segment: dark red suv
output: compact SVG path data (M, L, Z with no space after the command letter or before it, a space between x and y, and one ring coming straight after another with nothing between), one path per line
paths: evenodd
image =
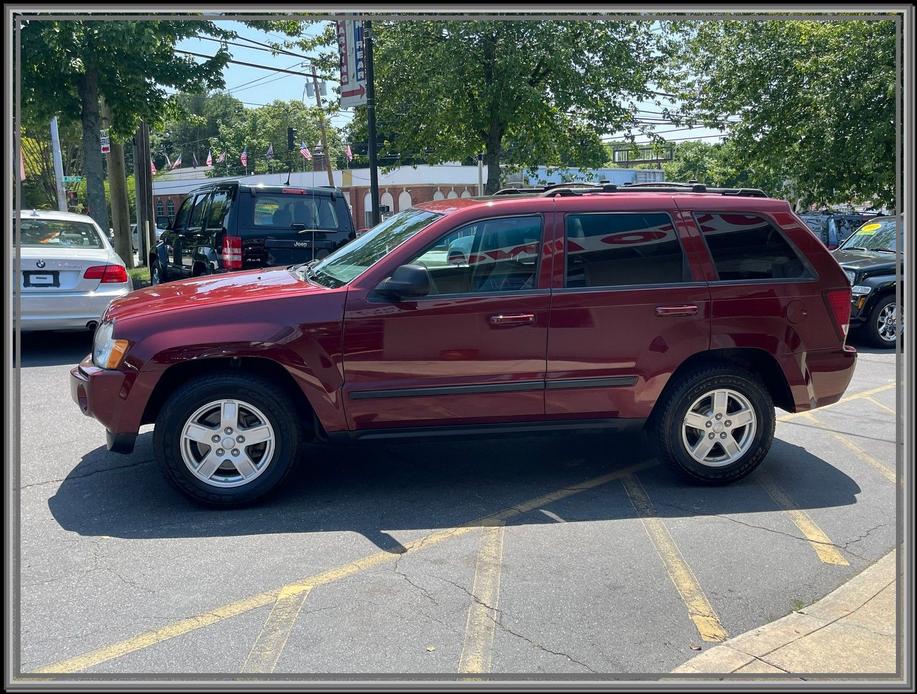
M767 198L757 191L662 185L631 188L559 188L542 193L439 201L398 213L319 262L180 281L136 291L112 303L96 333L93 353L71 372L72 395L83 411L106 425L110 450L130 452L141 424L155 423L154 452L169 478L191 497L220 506L248 502L276 487L300 457L302 442L604 426L627 421L647 423L660 456L693 479L721 484L747 475L763 460L773 439L776 406L793 413L837 402L851 379L857 352L846 345L851 287L838 264L783 201Z

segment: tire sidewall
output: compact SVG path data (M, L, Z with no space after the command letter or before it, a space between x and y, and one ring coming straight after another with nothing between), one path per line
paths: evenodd
M162 283L164 280L160 264L157 262L151 266L150 275L150 281L152 286L154 286Z
M300 450L299 428L296 421L296 411L291 401L275 387L263 380L237 375L215 375L193 382L178 390L162 408L154 428L154 452L169 480L188 496L205 504L221 506L237 506L250 503L265 496L277 487L293 467ZM266 470L248 484L239 487L223 488L208 485L196 477L185 464L181 452L181 433L189 417L200 407L220 399L234 399L248 403L259 409L269 421L274 431L275 441L273 457Z
M765 457L772 442L775 425L775 414L772 400L768 392L758 381L743 374L723 372L689 380L678 389L666 418L663 435L668 453L680 469L691 477L709 483L727 483L749 474ZM719 388L727 388L738 392L747 398L755 412L756 420L756 429L751 445L744 455L733 463L720 467L706 466L696 461L686 449L682 436L683 421L688 409L698 398L711 391Z
M880 298L870 312L867 332L871 343L876 347L888 349L893 349L896 345L897 340L887 341L880 336L877 323L879 314L886 305L896 303L896 298L892 293L884 297Z

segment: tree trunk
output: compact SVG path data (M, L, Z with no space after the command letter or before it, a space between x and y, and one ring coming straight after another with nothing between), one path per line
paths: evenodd
M89 209L88 213L107 235L110 227L108 212L104 189L104 176L101 152L100 123L97 76L92 70L76 81L81 103L81 111L83 158L83 174L86 178L87 204Z
M113 225L115 240L115 250L129 268L133 268L133 257L128 196L126 186L125 167L123 145L112 138L110 142L110 151L108 155L108 173ZM103 99L102 106L103 122L106 128L110 127L112 119L110 105Z
M484 163L487 168L487 181L485 187L485 194L490 195L500 189L501 184L500 158L502 151L502 133L498 133L495 129L491 129L491 135L487 139L484 157Z

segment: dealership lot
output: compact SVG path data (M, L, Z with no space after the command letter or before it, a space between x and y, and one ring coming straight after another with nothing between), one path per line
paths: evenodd
M133 455L121 456L105 451L103 428L69 400L68 371L89 349L89 335L37 334L23 338L21 381L21 637L20 672L381 674L562 673L570 674L668 672L700 651L815 601L888 552L895 542L895 354L864 348L844 401L808 415L780 415L774 446L762 468L738 483L720 488L689 485L655 462L640 435L599 432L354 445L341 450L314 446L283 492L252 508L221 512L195 506L168 485L152 460L151 427L144 428Z

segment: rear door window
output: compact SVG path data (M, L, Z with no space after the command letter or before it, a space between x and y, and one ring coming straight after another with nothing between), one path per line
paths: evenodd
M201 194L196 197L193 209L190 216L187 230L190 232L199 232L203 227L207 205L211 194Z
M206 230L211 231L220 231L225 225L225 220L230 208L230 201L229 192L225 190L218 190L213 193L207 218Z
M720 281L786 279L805 279L812 276L807 266L776 226L763 216L746 213L695 213L695 218L709 249Z
M173 226L173 230L180 233L184 231L187 225L194 202L194 197L188 197L183 202L175 218ZM171 200L169 202L171 205Z
M595 213L566 215L566 273L565 286L573 288L668 284L684 282L687 275L683 252L670 217L665 213Z
M253 211L251 223L256 227L270 227L288 229L294 224L300 224L309 229L338 230L341 226L333 200L330 196L291 194L255 194L254 199Z

